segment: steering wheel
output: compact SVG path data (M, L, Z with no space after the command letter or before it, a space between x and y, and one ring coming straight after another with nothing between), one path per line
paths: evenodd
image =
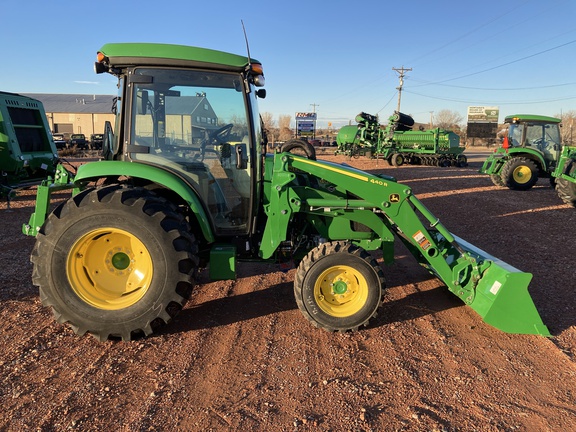
M203 162L205 155L207 146L213 143L220 144L226 143L234 124L230 123L223 126L215 130L210 131L206 128L201 128L204 132L204 137L200 145L200 151L196 158Z
M215 141L219 144L223 144L227 142L231 131L235 124L230 123L225 125L218 129L213 131L208 134L208 138L210 142Z
M546 145L546 143L543 138L537 138L538 139L534 139L532 142L533 145L540 149L543 149Z

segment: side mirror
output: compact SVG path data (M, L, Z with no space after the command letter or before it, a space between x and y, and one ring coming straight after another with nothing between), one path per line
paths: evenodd
M266 89L258 89L256 92L256 96L259 98L264 99L266 96Z

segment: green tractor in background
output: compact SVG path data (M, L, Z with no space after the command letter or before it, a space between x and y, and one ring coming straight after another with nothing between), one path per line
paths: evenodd
M0 198L6 198L9 204L12 196L17 190L37 185L49 175L53 175L59 159L56 147L53 141L46 115L42 103L38 100L14 93L0 92Z
M561 120L554 117L521 114L523 115L510 115L505 118L505 123L509 125L507 134L504 138L501 146L491 155L487 159L480 170L481 173L488 174L495 185L506 187L510 189L523 191L531 189L537 182L539 178L549 178L551 186L555 188L560 198L569 205L576 207L576 147L561 144L560 124Z
M417 198L410 188L383 174L368 173L346 165L317 160L313 147L307 141L293 140L283 144L277 153L267 153L267 143L258 111L258 99L265 97L262 64L252 58L201 48L172 44L106 44L98 51L95 72L112 74L118 78L115 126L105 124L101 160L82 164L74 175L61 166L38 187L35 211L23 228L24 234L37 237L32 253L33 283L39 287L42 304L51 308L58 323L69 323L77 334L90 333L100 340L119 338L125 340L148 335L177 315L190 297L200 268L208 268L210 279L235 279L237 261L295 263L294 300L304 317L315 326L330 331L352 331L368 324L382 306L385 284L383 270L371 252L379 253L384 263L394 262L394 244L398 238L422 266L445 283L446 288L481 315L486 322L506 332L549 335L527 290L532 274L520 271L453 235ZM50 197L54 191L71 190L71 197L52 208Z

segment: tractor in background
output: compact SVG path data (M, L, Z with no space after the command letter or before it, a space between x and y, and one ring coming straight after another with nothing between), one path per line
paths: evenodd
M343 154L349 157L365 156L383 158L392 166L399 166L404 164L442 166L440 167L453 166L463 167L467 165L467 158L463 153L465 149L460 146L460 138L455 132L438 128L426 130L412 130L414 121L412 117L396 111L393 115L389 117L387 126L381 126L377 116L362 112L356 116L357 126L350 125L342 127L337 136L337 149L336 154Z
M42 103L35 99L14 93L0 92L0 197L7 199L9 204L10 199L17 190L40 184L48 176L54 173L59 159L56 147L53 141L46 115Z
M514 190L525 191L531 189L537 182L539 178L548 178L552 187L556 189L561 200L576 208L576 147L571 145L563 145L561 141L560 126L561 120L554 117L535 115L517 114L505 117L505 123L509 125L507 134L503 139L502 143L486 160L480 170L481 173L489 175L494 185L505 187Z

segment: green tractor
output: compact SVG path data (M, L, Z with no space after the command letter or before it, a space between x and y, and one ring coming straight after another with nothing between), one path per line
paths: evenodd
M245 260L297 264L294 283L295 303L308 321L315 326L330 331L352 331L368 324L382 305L385 285L384 274L373 253L379 253L385 263L393 262L395 238L403 242L419 263L445 283L447 288L481 315L486 322L506 332L549 335L527 290L531 275L514 268L450 233L413 194L410 188L388 176L364 172L345 165L317 160L313 147L303 140L288 141L274 154L266 152L266 139L258 112L257 99L265 97L262 64L252 58L211 50L175 44L105 44L97 54L96 73L110 73L118 78L115 126L106 123L103 139L102 160L81 165L73 175L62 166L38 188L35 210L22 232L37 238L31 256L34 284L39 286L42 303L52 309L57 322L68 323L79 336L87 332L100 340L144 337L172 319L190 298L199 269L208 268L210 279L235 279L237 263ZM51 192L71 189L71 196L51 210Z
M561 144L560 124L561 120L557 118L537 115L512 115L505 118L505 123L509 124L508 132L501 146L491 155L487 159L480 170L481 173L488 174L495 185L507 187L513 190L525 191L531 189L537 182L539 178L549 178L551 186L555 188L560 198L566 203L576 207L576 147Z
M42 103L35 99L14 93L0 92L0 198L7 198L9 204L12 196L17 190L30 187L38 184L54 172L59 159Z

